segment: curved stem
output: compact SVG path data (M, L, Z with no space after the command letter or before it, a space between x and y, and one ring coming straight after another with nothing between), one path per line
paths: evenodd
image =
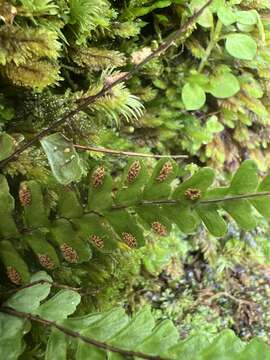
M233 201L242 199L246 199L246 200L263 197L268 196L270 196L270 192L268 191L264 192L251 193L238 195L231 195L227 196L224 198L220 198L206 199L199 202L199 204L208 204L224 202L229 201Z
M83 335L78 332L74 331L55 322L41 318L38 316L32 314L19 311L9 307L0 307L0 311L9 315L16 317L33 321L42 325L55 328L66 335L80 340L90 345L94 346L103 350L112 352L120 354L127 357L135 357L148 360L172 360L170 359L157 356L153 356L149 355L139 352L121 349L109 344L94 339Z
M133 157L138 157L157 158L172 158L176 159L183 158L188 158L188 155L170 155L172 154L166 155L159 155L142 153L126 151L123 151L106 148L100 147L88 146L78 145L74 144L73 146L77 149L85 151L90 151L103 153L107 153L113 155L121 155Z
M220 34L222 29L222 24L220 20L218 20L216 24L216 26L211 36L211 38L207 48L205 52L205 54L200 63L198 70L198 72L201 72L203 69L211 53L219 39Z
M200 200L196 202L194 202L194 206L203 205L213 204L218 203L230 201L235 201L243 199L244 200L254 199L262 197L270 196L270 191L266 191L268 192L262 192L252 193L237 195L230 195L223 198L216 198ZM173 199L162 199L160 200L144 200L135 205L137 206L158 205L171 205L182 204L181 200ZM120 205L113 206L112 210L116 210L131 207L130 205Z

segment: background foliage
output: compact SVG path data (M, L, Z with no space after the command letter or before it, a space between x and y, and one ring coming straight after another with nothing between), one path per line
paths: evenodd
M256 225L254 207L269 220L269 208L265 199L220 205L231 217L222 212L218 215L215 204L208 212L193 211L194 200L188 198L186 208L181 210L183 224L172 225L172 215L157 214L152 206L143 215L135 205L142 197L142 189L147 184L143 200L147 200L147 190L159 199L168 197L178 183L172 182L176 177L182 181L193 175L198 178L211 170L199 170L199 166L211 166L216 172L215 188L232 184L226 191L218 190L220 195L269 190L268 176L260 189L254 169L259 168L259 177L266 175L269 165L269 45L270 33L269 2L265 0L214 0L210 6L188 30L165 54L150 61L129 82L121 83L58 129L59 133L48 136L0 170L0 225L1 289L4 302L11 285L29 281L31 274L44 267L57 283L88 289L76 311L78 316L97 311L110 311L111 307L121 305L130 313L137 312L145 303L152 306L155 321L171 319L182 340L192 334L190 349L199 348L197 332L206 331L208 341L224 328L232 328L244 341L259 336L269 343L269 262L268 225L261 220L256 228L247 234ZM138 64L207 1L201 0L130 0L125 2L102 0L34 0L8 1L0 0L0 161L87 97L96 95L101 89ZM186 154L190 159L172 162L172 177L150 192L166 161L115 158L91 151L78 151L76 144L84 146L102 146L120 150L130 150L153 154ZM13 356L10 348L6 351L14 360L20 352L20 358L51 358L49 346L53 341L65 341L58 333L52 333L47 351L45 347L49 334L37 326L38 335L26 334L25 345ZM215 356L215 345L227 341L238 344L237 349L244 349L244 344L228 330L195 359ZM122 223L109 219L112 201L129 205L133 212L121 217ZM201 225L185 231L191 216L189 207L219 239L209 235ZM114 236L97 223L95 212L101 213L111 221ZM242 180L234 181L233 174L243 160L253 159L244 163ZM125 180L136 171L141 174L126 192ZM201 200L211 195L198 180L194 189L202 190ZM131 251L127 245L134 245L134 238L122 234L134 232L140 249ZM89 231L88 223L95 227L91 242L83 242ZM159 239L150 228L157 219L162 227L155 228L162 235ZM134 213L139 219L139 230L134 228ZM11 333L12 344L22 335ZM153 176L149 181L148 169L154 169ZM239 231L232 218L244 229ZM173 229L165 235L164 226ZM226 236L224 218L229 226ZM258 351L265 346L259 340ZM122 230L129 223L129 231ZM64 315L73 314L73 308Z

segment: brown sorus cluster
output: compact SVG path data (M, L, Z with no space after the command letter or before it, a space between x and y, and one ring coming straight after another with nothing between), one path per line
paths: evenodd
M99 248L103 248L104 246L104 241L97 235L93 235L92 234L91 239L98 249Z
M161 236L165 236L167 235L167 231L166 227L159 222L158 221L154 221L156 222L153 222L151 226L154 232L159 235Z
M19 198L20 202L24 208L30 205L31 203L31 193L27 186L24 184L22 185L21 186L19 192Z
M51 259L48 255L44 254L38 254L38 258L41 265L42 266L45 268L49 269L53 269L55 266L54 262Z
M125 243L131 248L137 247L137 241L135 237L132 234L125 232L122 233L122 238Z
M130 183L134 182L136 178L137 178L139 174L141 169L141 165L139 161L134 161L131 165L128 172L127 178L127 182Z
M65 260L70 263L77 263L78 261L78 256L76 250L75 251L72 247L65 243L64 243L60 245L60 249L62 253Z
M157 181L161 182L165 181L168 176L172 171L173 170L173 166L171 162L169 161L165 163L162 168L157 178Z
M190 188L185 191L185 195L188 199L192 200L196 200L201 198L201 194L202 195L200 190L198 189Z
M101 166L96 169L92 176L92 183L95 188L97 188L103 184L104 177L105 175L105 171L104 167Z
M17 270L13 267L12 266L8 266L6 270L8 278L9 278L11 282L17 285L20 285L21 283L21 277Z

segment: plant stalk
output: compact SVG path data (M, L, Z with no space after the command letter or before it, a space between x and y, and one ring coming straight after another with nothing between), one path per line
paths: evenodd
M121 349L109 344L94 339L83 335L78 332L74 331L55 322L41 318L38 316L32 314L19 311L9 307L0 307L0 312L5 313L12 316L32 321L40 324L46 326L55 328L66 335L80 340L88 344L96 347L101 349L105 351L109 351L115 353L117 353L126 357L135 357L148 360L172 360L170 359L157 356L153 356L149 355L139 352Z

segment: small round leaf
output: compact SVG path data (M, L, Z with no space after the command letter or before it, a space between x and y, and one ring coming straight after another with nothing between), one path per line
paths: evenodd
M185 84L182 90L182 100L186 109L189 110L195 110L199 109L204 105L206 100L206 96L204 90L199 86L200 85L187 83L188 84Z
M255 41L251 36L244 34L232 34L227 37L225 47L229 54L234 57L238 59L247 60L251 60L255 57L257 50L257 45Z
M236 22L236 17L234 13L230 7L223 6L218 9L217 14L219 19L222 23L223 25L228 26Z
M233 74L229 73L223 73L211 79L210 84L210 89L209 91L214 97L223 99L228 98L236 94L240 89L240 87L238 79Z

